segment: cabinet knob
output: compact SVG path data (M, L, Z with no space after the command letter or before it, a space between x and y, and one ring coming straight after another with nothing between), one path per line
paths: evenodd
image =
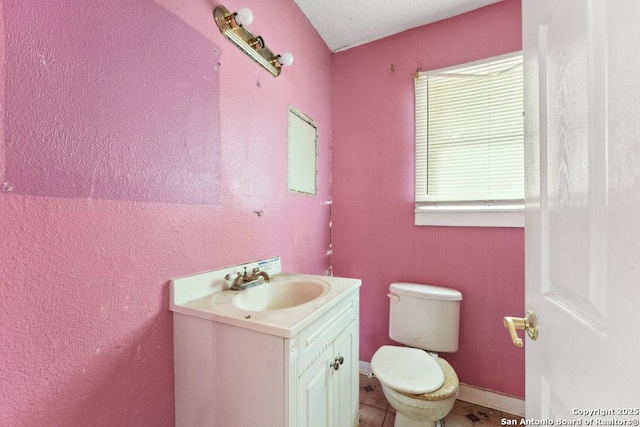
M334 363L330 364L330 367L337 371L342 363L343 362L343 358L342 357L340 358L336 357L334 361ZM341 358L342 360L342 361L340 360Z

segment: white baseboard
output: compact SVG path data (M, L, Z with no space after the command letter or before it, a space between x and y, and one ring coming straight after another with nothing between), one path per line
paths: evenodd
M370 378L374 375L371 369L371 365L370 362L360 360L359 363L359 372L362 374L366 375Z
M521 416L525 416L525 401L524 399L490 390L462 383L460 383L458 399L467 402L506 412L510 414Z
M506 412L510 414L521 416L525 416L525 403L524 399L501 393L495 391L474 386L460 382L458 399L467 402ZM360 360L359 363L359 372L369 377L373 376L370 362Z

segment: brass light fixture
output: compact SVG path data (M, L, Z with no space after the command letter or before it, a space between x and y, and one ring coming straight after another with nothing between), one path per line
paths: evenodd
M275 55L266 45L262 37L253 35L246 26L253 22L253 13L247 8L242 8L235 13L232 13L221 4L214 9L214 18L221 33L256 62L276 77L280 75L281 70L283 66L291 65L293 61L293 56L290 52L282 55Z

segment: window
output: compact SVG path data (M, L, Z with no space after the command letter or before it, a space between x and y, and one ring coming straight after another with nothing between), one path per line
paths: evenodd
M524 172L523 89L522 56L513 54L440 70L418 73L415 80L416 112L416 225L523 226Z

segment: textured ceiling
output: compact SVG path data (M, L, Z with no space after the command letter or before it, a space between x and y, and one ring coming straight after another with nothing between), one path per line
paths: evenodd
M332 51L340 51L413 28L461 14L499 1L501 0L294 0L304 13Z

